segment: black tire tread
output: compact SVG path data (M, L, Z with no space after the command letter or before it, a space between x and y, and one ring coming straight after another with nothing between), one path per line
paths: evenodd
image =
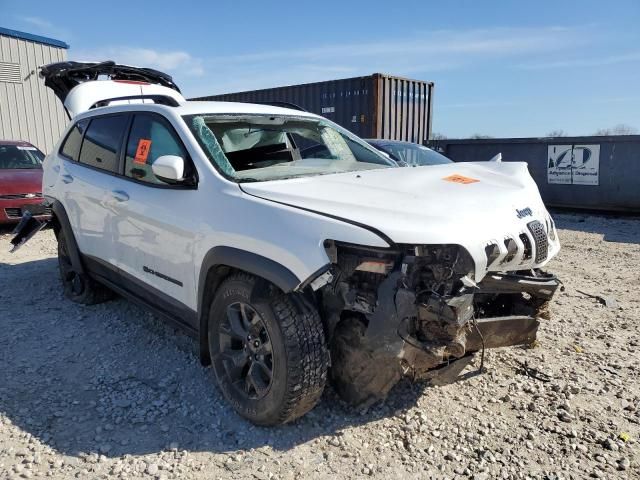
M300 296L296 294L281 295L273 301L273 308L281 325L285 340L289 366L287 387L288 389L287 400L281 411L278 423L286 423L301 417L313 408L321 398L327 379L329 363L329 353L325 340L323 325L317 310L311 306Z

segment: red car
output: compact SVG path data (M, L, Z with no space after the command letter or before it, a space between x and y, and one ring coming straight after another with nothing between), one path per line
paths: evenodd
M0 141L0 224L15 223L19 221L26 210L30 211L36 218L49 216L50 210L43 205L42 186L42 162L44 158L44 154L30 143L19 141Z

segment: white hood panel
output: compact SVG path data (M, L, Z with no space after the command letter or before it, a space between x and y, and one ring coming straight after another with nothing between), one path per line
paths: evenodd
M528 172L526 163L474 162L410 168L393 168L274 181L242 184L242 189L252 195L338 217L369 226L383 233L396 243L411 244L458 244L463 246L475 257L477 274L486 268L485 246L492 242L499 243L502 252L505 236L514 238L527 230L527 223L537 219L545 225L549 217L540 197L537 187ZM453 175L457 175L478 181L464 184L444 179ZM529 208L532 214L519 219L517 210ZM556 254L560 245L549 245L549 258Z

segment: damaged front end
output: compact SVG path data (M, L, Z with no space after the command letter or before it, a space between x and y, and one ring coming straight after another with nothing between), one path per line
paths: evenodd
M448 371L447 366L457 362L460 370L469 362L471 353L494 347L531 344L535 340L540 318L547 318L547 305L559 284L556 278L537 269L505 273L490 273L477 284L474 280L474 262L468 251L457 245L396 246L392 249L378 249L327 241L324 246L331 261L332 281L318 289L332 350L332 374L335 387L344 399L355 404L369 404L384 397L404 374L417 380L432 379Z

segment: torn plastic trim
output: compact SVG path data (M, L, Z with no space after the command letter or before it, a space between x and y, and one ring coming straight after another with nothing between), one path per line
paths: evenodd
M528 272L502 273L491 273L485 276L479 284L477 293L490 294L500 294L504 293L509 294L526 293L544 300L550 300L560 285L558 278L554 275L548 274L538 270L534 270ZM530 272L536 275L527 275Z
M295 289L295 291L302 291L309 287L314 291L316 291L326 285L332 282L333 278L333 274L331 272L331 263L327 263L321 267L312 274L305 280L298 285Z
M21 219L12 232L13 236L10 241L11 246L10 253L14 253L31 239L36 234L46 226L51 220L40 220L34 217L30 212L26 211L23 215Z
M141 81L159 85L170 88L180 93L180 90L170 75L153 69L117 64L112 60L100 62L80 62L72 61L52 63L40 67L40 76L45 79L45 86L51 88L64 105L67 96L74 87L84 82L96 80L101 76L107 76L112 80Z

